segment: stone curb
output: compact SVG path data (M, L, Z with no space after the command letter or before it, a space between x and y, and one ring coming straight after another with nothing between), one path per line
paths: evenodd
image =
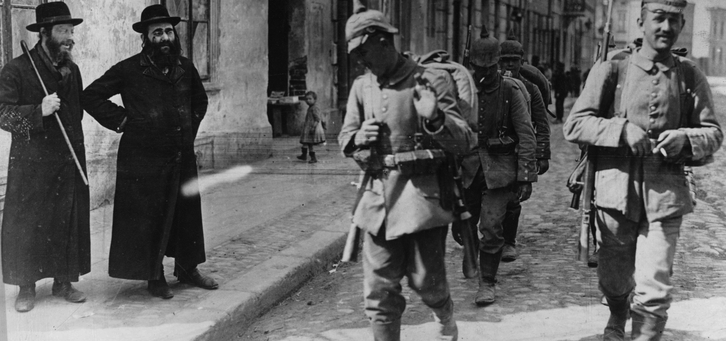
M343 250L347 236L342 227L349 226L349 218L346 213L345 217L336 217L328 226L313 234L310 238L301 241L282 251L277 255L245 272L242 276L228 282L221 288L205 298L199 305L199 309L205 309L218 315L208 330L192 339L198 341L229 340L243 333L258 316L262 315L297 289L313 276L327 270L330 264L339 259ZM182 313L193 319L198 312L186 310Z

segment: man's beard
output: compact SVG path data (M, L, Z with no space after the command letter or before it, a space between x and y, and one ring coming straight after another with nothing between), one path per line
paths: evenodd
M146 38L143 47L143 52L147 54L155 65L161 69L170 68L177 64L180 54L180 47L176 40L172 41L153 42L147 39ZM163 48L168 47L168 50Z
M72 50L75 44L75 42L71 39L69 39L62 41L57 40L57 38L51 35L46 41L46 46L50 55L49 57L54 61L59 64L63 64L67 61L72 61ZM67 45L67 50L62 50L62 45Z

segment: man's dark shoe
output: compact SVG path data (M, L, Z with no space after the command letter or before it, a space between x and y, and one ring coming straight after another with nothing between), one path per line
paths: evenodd
M495 300L495 283L488 282L484 281L479 281L479 288L476 294L474 302L477 306L486 306L492 304Z
M17 312L28 312L34 308L35 296L36 295L35 290L35 284L27 286L20 286L20 290L15 303L15 308Z
M54 281L52 288L52 295L58 297L63 297L67 301L73 303L81 303L86 301L86 297L84 293L74 288L70 282L64 282Z
M204 275L199 272L197 268L195 268L191 271L187 271L179 266L176 266L174 273L177 277L180 282L188 284L199 287L204 289L213 290L217 289L219 286L217 282L213 278Z
M598 255L599 249L596 249L593 253L593 254L588 257L587 265L591 268L595 268L598 266L599 258L599 253Z
M170 299L174 297L174 295L167 283L164 277L160 278L162 279L156 280L149 280L147 288L151 295L156 297L160 297L164 299Z
M518 253L515 246L507 244L505 244L503 248L501 261L504 262L510 262L515 261L518 257Z

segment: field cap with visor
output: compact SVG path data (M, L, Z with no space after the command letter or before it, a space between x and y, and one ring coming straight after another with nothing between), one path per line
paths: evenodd
M643 0L641 3L641 7L647 7L648 10L655 13L663 12L666 13L675 13L682 14L687 4L687 0Z
M396 34L400 31L390 24L382 12L375 10L369 10L363 6L359 11L351 16L346 23L345 33L348 44L348 53L349 53L365 42L368 36L376 31L381 31Z

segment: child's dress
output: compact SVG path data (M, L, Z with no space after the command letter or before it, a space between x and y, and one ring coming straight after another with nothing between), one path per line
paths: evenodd
M314 104L313 106L309 107L306 115L300 140L300 144L318 144L322 143L326 141L325 134L321 117L319 110Z

